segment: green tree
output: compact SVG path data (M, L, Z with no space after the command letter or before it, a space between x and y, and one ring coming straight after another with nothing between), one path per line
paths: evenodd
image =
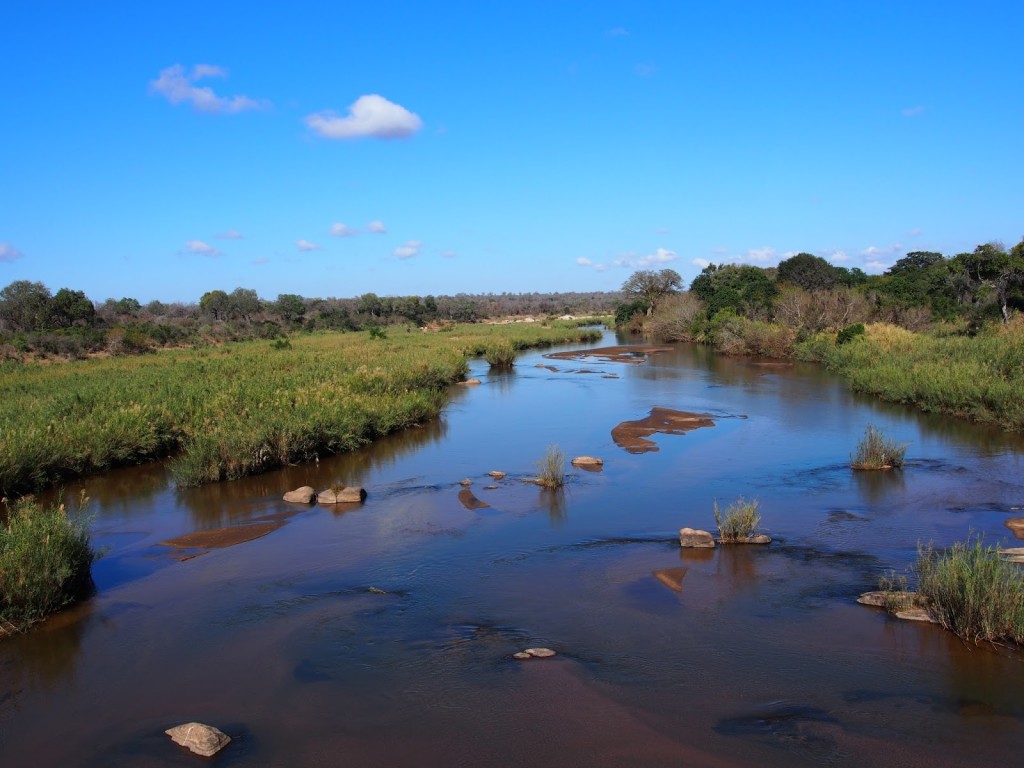
M751 265L719 265L709 264L692 282L691 289L705 304L709 318L721 311L728 310L755 319L764 319L771 315L773 302L778 290L774 282L765 270Z
M294 294L279 294L275 303L275 307L279 315L288 323L300 322L305 314L306 308L304 300L301 296Z
M837 275L835 267L823 258L806 253L799 253L779 263L777 270L777 280L784 283L788 283L807 290L824 290L832 288L837 284Z
M230 301L227 293L221 290L213 290L203 294L199 303L202 314L210 316L215 320L220 320L225 319L230 305Z
M42 282L31 282L27 280L17 280L0 290L0 325L12 331L32 331L44 328L50 319L52 298L49 290Z
M952 267L963 292L969 296L975 305L990 299L996 302L1004 323L1009 322L1009 307L1012 299L1020 298L1016 295L1024 282L1024 240L1007 252L1002 244L993 242L977 246L973 252L961 254L954 258Z
M646 308L646 315L651 317L657 305L664 296L680 291L683 284L681 276L675 271L671 269L663 269L656 272L652 270L641 270L634 273L624 282L621 290L627 302L631 300L643 300Z
M246 323L251 322L252 317L261 311L262 304L255 290L238 287L228 296L227 307L228 315L233 318L241 319Z
M62 288L53 296L50 307L50 320L53 326L60 328L79 326L91 327L95 323L96 311L93 302L87 298L85 292Z

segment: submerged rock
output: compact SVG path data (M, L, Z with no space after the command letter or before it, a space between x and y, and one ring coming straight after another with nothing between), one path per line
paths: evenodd
M577 456L570 461L572 465L583 468L594 468L603 466L603 459L591 456Z
M367 494L364 488L356 486L351 487L337 488L324 490L318 494L317 499L320 504L351 503L358 503L364 501Z
M472 481L468 478L465 478L458 483L462 486L467 487L472 485Z
M556 652L552 649L540 647L529 648L513 654L513 658L520 660L524 660L534 658L549 658L555 656Z
M287 502L308 504L313 502L317 495L315 490L309 486L304 486L284 494L283 500Z
M770 536L763 534L755 535L755 536L725 539L720 537L717 541L721 545L730 544L747 544L764 545L769 544L773 541Z
M1024 517L1009 518L1004 522L1005 526L1011 530L1016 538L1020 539L1024 539Z
M496 480L500 480L506 477L507 473L503 471L493 470L487 473L488 475Z
M464 381L457 382L457 386L475 386L481 384L481 380L475 378L471 378Z
M680 546L684 548L715 548L715 540L709 532L702 530L685 527L679 530Z
M218 752L231 741L230 737L214 727L196 722L191 722L174 727L164 731L175 743L187 748L194 753L203 756L210 757Z
M682 583L688 569L684 567L676 567L654 571L652 575L662 584L674 592L682 593Z

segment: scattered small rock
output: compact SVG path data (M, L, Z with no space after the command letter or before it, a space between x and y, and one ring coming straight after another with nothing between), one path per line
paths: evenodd
M457 386L475 386L481 384L481 380L475 378L471 378L464 381L457 382Z
M506 477L507 473L502 471L493 470L487 473L488 475L496 480L500 480Z
M724 539L720 538L716 541L720 544L747 544L764 545L772 543L772 538L765 534L759 534L759 535L742 538L736 538Z
M679 530L680 546L684 548L715 548L715 540L709 532L701 530L686 527Z
M495 490L499 487L495 485L489 485L484 487L485 490Z
M472 485L472 481L468 478L465 478L458 483L462 486L467 487Z
M537 648L529 648L513 654L513 658L523 660L533 658L549 658L555 656L556 652L554 650L547 648L539 647Z
M328 489L321 492L317 495L317 499L320 504L351 503L358 503L364 501L367 494L364 488L360 487L346 487L338 489Z
M603 459L591 456L577 456L570 461L572 465L581 469L592 471L599 471L603 466Z
M191 722L174 727L164 731L175 743L187 748L195 754L208 757L213 756L232 740L217 728L196 722Z
M309 504L313 502L317 495L315 490L309 486L304 486L284 494L283 500L287 502Z

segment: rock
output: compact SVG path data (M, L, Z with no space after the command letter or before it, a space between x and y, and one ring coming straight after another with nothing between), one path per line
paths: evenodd
M1011 530L1016 538L1020 539L1024 539L1024 517L1020 517L1016 518L1012 518L1008 519L1004 522L1005 526Z
M773 541L770 536L763 534L744 538L724 539L720 538L717 540L719 544L751 544L764 545L769 544Z
M493 470L487 473L488 475L496 480L500 480L506 477L507 473L502 471Z
M679 530L680 546L684 548L715 548L715 541L709 532L686 527Z
M1024 563L1024 548L1018 547L1016 548L1006 548L1000 550L1000 554L1004 556L1009 562L1020 563Z
M319 493L317 499L320 504L351 503L359 503L366 499L366 491L361 487L345 487L338 489L336 488L328 489Z
M920 608L911 608L906 610L897 612L894 614L896 618L904 620L934 623L939 623L926 609Z
M536 648L528 648L522 651L513 654L513 658L523 660L533 658L549 658L555 656L557 652L548 648L538 647Z
M461 480L459 484L462 486L467 487L472 485L472 481L468 478L464 478L466 479Z
M495 490L499 487L495 485L489 485L484 487L485 490Z
M308 504L313 502L317 495L314 489L309 486L304 486L295 490L285 493L283 497L284 501L288 502Z
M481 381L476 378L472 378L464 381L457 382L457 386L473 386L480 385Z
M594 467L603 465L603 459L597 457L587 456L579 456L571 459L571 464L581 467Z
M230 737L214 727L195 722L191 722L164 731L175 743L187 748L195 754L209 757L214 755L231 741Z
M885 602L886 598L889 593L885 591L871 591L862 594L857 598L857 603L864 605L868 605L878 607L885 607Z

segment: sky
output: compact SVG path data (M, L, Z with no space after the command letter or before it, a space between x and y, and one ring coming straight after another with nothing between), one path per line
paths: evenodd
M944 0L579 2L391 2L387 0L277 3L5 0L0 6L0 287L21 279L84 291L89 297L196 302L205 291L250 288L266 299L293 292L307 297L617 290L636 269L675 269L688 284L707 263L745 263L768 267L798 252L814 253L839 266L880 273L909 251L932 250L951 256L995 239L1011 246L1024 238L1024 3Z

